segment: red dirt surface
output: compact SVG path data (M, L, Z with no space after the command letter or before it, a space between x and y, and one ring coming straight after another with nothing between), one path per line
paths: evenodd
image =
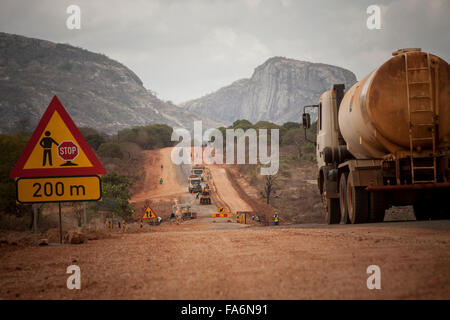
M112 233L111 238L92 241L82 245L35 247L15 247L5 244L0 245L0 299L450 299L450 221L390 222L375 224L330 226L317 224L270 227L249 226L212 218L207 213L217 209L213 206L201 206L203 213L198 218L177 224L166 222L159 226L147 226L136 233ZM132 200L135 204L150 200L170 201L178 197L197 205L193 196L187 193L176 167L170 161L170 148L145 152L142 186ZM210 166L214 183L221 198L233 210L245 210L252 205L233 180L233 174L225 174L221 167ZM81 290L69 290L66 286L67 277L66 268L74 263L81 268ZM381 269L381 290L368 290L366 283L369 276L366 271L369 265L378 265ZM162 174L165 183L159 185L162 163L164 167Z

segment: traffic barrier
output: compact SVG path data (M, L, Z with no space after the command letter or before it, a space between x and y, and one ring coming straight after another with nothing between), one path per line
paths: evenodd
M211 217L216 218L223 217L227 217L229 218L233 216L233 214L231 213L213 213L212 212Z

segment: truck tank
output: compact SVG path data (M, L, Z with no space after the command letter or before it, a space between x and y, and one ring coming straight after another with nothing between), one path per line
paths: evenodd
M393 53L393 57L350 88L346 93L340 105L338 118L340 129L349 151L358 159L382 158L383 156L401 151L410 151L411 145L415 152L424 152L433 148L433 139L436 149L444 150L449 147L450 137L450 66L446 61L432 54L420 51L420 49L404 49Z

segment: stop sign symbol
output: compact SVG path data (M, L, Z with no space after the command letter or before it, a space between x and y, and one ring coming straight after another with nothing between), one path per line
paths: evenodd
M78 156L79 152L78 146L72 141L62 141L58 146L58 156L62 159L66 161L72 161Z

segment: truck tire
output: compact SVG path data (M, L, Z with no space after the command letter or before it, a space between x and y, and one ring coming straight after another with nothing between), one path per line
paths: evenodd
M347 189L347 179L348 173L345 172L341 174L339 188L339 202L340 206L341 220L340 222L344 224L349 224L350 222L348 214L348 210L346 201L347 201L346 197Z
M449 209L445 204L441 197L435 197L427 201L419 201L413 204L414 212L417 221L432 220L445 220L450 218Z
M433 199L432 201L433 205L433 211L431 214L431 219L434 220L446 220L450 219L450 210L448 206L445 202L446 198L444 194L442 193L443 194L436 195Z
M368 222L369 218L368 192L363 187L359 187L354 186L353 181L353 176L352 172L348 175L347 184L347 206L349 219L352 224L364 223Z
M326 220L327 224L339 224L341 219L339 200L338 198L330 198L332 199L327 199L327 203Z
M384 221L385 211L385 201L384 196L382 193L378 192L370 192L369 206L369 221L372 222L382 222Z
M419 201L415 203L414 202L413 207L415 216L417 221L422 221L429 220L431 219L431 215L430 212L434 209L424 201Z

